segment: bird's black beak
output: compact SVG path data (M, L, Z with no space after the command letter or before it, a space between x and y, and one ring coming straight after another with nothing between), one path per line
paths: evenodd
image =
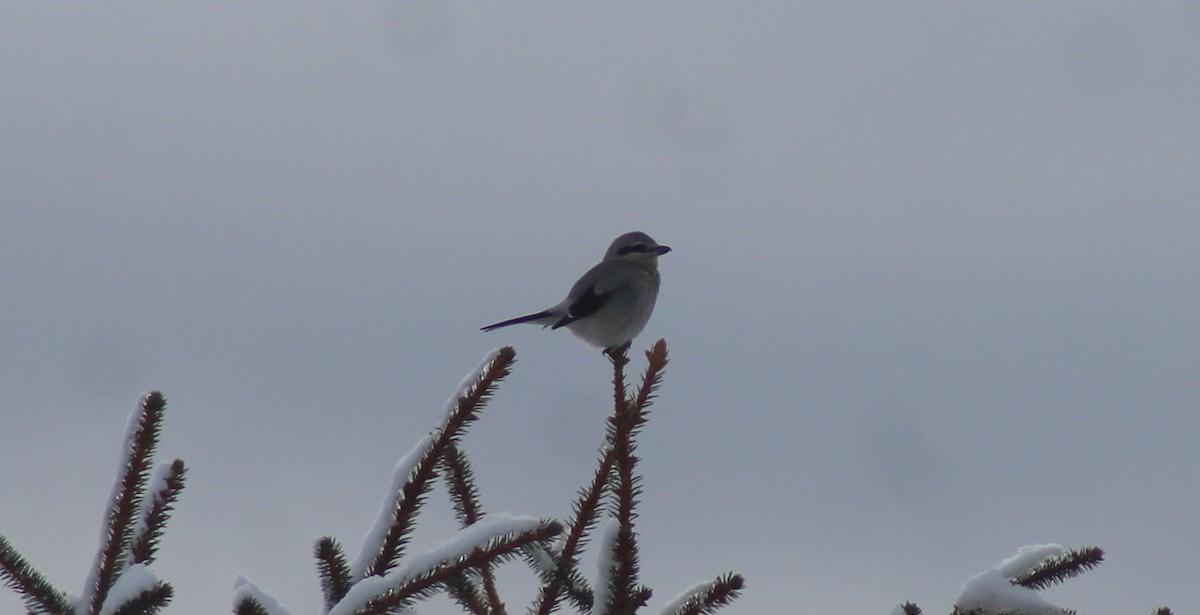
M655 249L656 255L662 255L672 251L672 249L668 246L663 245L659 245Z

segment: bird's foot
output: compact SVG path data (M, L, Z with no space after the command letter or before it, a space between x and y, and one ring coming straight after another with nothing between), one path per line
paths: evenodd
M602 352L610 358L624 357L627 353L632 343L632 339L620 345L606 348Z

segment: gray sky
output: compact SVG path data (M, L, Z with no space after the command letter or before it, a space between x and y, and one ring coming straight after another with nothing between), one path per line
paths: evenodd
M695 4L470 4L430 1L403 3L6 3L0 36L0 530L59 586L78 593L91 563L126 417L141 390L161 388L170 400L162 457L184 457L192 470L155 570L176 587L175 614L227 612L236 573L244 573L299 614L320 611L312 542L327 533L356 549L382 498L394 464L434 423L460 379L495 345L516 345L518 367L467 440L489 510L565 516L575 489L589 478L608 409L606 362L570 336L529 327L482 334L478 326L553 304L620 232L640 228L671 247L656 315L635 346L667 337L673 361L641 444L647 496L642 508L643 570L659 607L686 587L732 568L748 576L748 591L729 613L888 613L897 600L914 600L929 613L947 612L963 580L1031 543L1098 544L1109 552L1105 565L1047 593L1049 601L1087 613L1145 613L1163 603L1184 611L1199 604L1200 264L1200 8L1193 2ZM431 546L454 529L439 489L417 538ZM13 593L0 590L0 613L20 608ZM519 588L529 576L515 565L506 575Z

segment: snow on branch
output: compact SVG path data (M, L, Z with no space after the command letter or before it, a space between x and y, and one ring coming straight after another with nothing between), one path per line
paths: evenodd
M1042 599L1037 592L1094 568L1104 561L1104 550L1094 546L1068 550L1058 544L1041 544L1022 547L1012 556L967 580L963 585L951 615L1077 615L1074 610L1058 607ZM895 607L892 615L922 615L921 608L910 602L902 602ZM1169 608L1161 607L1151 615L1172 615Z
M683 593L661 611L662 615L710 615L721 607L730 603L739 596L744 587L744 578L740 575L731 572L720 576L712 581L700 584Z
M1011 557L967 580L955 602L955 609L964 612L978 611L982 615L1005 613L1016 613L1046 615L1064 613L1063 609L1043 600L1035 590L1015 583L1014 579L1020 578L1038 567L1045 561L1062 555L1067 551L1058 544L1041 544L1022 547Z
M134 564L125 569L111 588L99 615L152 615L157 613L169 603L173 595L173 590L170 585L160 581L144 564Z
M1040 544L1022 547L1012 556L967 580L964 584L954 606L953 615L1074 615L1074 611L1056 606L1042 599L1036 592L1095 568L1103 561L1104 553L1098 546L1068 550L1057 544ZM903 602L894 609L894 615L921 615L921 609L911 602Z
M594 615L600 615L611 612L612 596L612 577L616 566L612 556L615 549L616 536L620 528L619 524L615 518L609 517L600 523L598 532L599 536L598 544L599 550L597 561L597 575L595 585L596 589L593 606L590 612Z
M526 552L526 558L530 566L540 577L543 585L529 613L549 612L546 607L552 599L555 606L563 593L572 601L579 612L588 612L594 603L595 596L587 581L578 569L578 562L576 558L569 563L565 557L554 554L564 552L565 537L578 526L572 524L566 533L556 541L558 546L532 548Z
M478 522L485 515L480 500L479 492L470 462L464 450L452 442L447 448L442 459L442 466L445 476L445 482L457 516L460 523L464 528ZM503 614L505 609L497 588L493 567L488 563L479 568L479 576L482 583L482 589L469 578L464 577L448 584L452 595L458 602L473 612Z
M272 615L262 603L252 596L245 596L237 597L235 594L235 603L233 611L234 615Z
M357 581L371 575L374 564L379 558L391 561L385 550L395 554L408 542L412 519L431 486L429 479L421 481L417 475L417 465L429 456L434 440L430 434L421 439L415 447L402 457L393 470L392 482L373 524L364 537L357 559L351 565L352 579Z
M385 574L398 564L410 538L416 515L437 474L437 467L442 456L449 445L456 442L464 430L478 418L478 413L488 401L496 387L510 372L510 368L515 359L515 352L510 346L491 352L481 366L461 384L458 391L448 403L440 426L398 465L393 484L393 489L380 512L375 524L364 540L363 549L353 568L356 580Z
M99 547L81 596L70 597L54 587L26 561L4 537L0 535L0 578L23 597L28 614L37 615L153 615L166 607L173 597L173 589L169 584L158 579L146 566L152 561L172 506L182 490L185 467L181 460L160 466L150 487L151 495L146 493L154 455L161 433L167 401L159 391L152 391L143 395L128 419L118 467L118 475L110 491Z
M153 391L144 395L129 420L117 478L110 493L109 506L101 536L101 546L85 587L85 595L80 604L87 613L98 613L103 606L108 592L127 563L128 546L132 537L135 513L139 510L154 454L160 435L163 416L166 404L165 399L159 391Z
M1098 547L1086 547L1078 550L1070 550L1060 556L1047 558L1036 566L1012 578L1011 583L1035 590L1041 590L1078 575L1097 566L1103 562L1104 555L1103 550Z
M234 604L233 611L236 615L290 615L289 611L284 607L272 596L258 587L240 574L235 582Z
M173 597L173 589L169 584L162 581L156 581L154 585L146 588L137 594L120 603L122 605L110 613L113 615L155 615L165 609Z
M144 498L138 524L134 530L128 561L133 564L152 563L155 557L159 540L164 532L169 516L185 484L187 467L182 459L177 459L172 462L160 464L147 490L151 497Z
M460 573L516 556L524 549L534 544L548 541L563 531L561 525L554 521L504 515L494 515L459 532L454 539L437 548L406 559L402 566L386 575L365 579L355 584L343 600L330 610L329 615L382 615L407 606L410 602L433 595L444 584Z

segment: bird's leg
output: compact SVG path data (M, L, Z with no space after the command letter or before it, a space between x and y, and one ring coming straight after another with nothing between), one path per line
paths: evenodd
M618 346L609 347L604 349L603 353L611 359L615 359L619 357L624 357L631 346L633 340L630 340Z

